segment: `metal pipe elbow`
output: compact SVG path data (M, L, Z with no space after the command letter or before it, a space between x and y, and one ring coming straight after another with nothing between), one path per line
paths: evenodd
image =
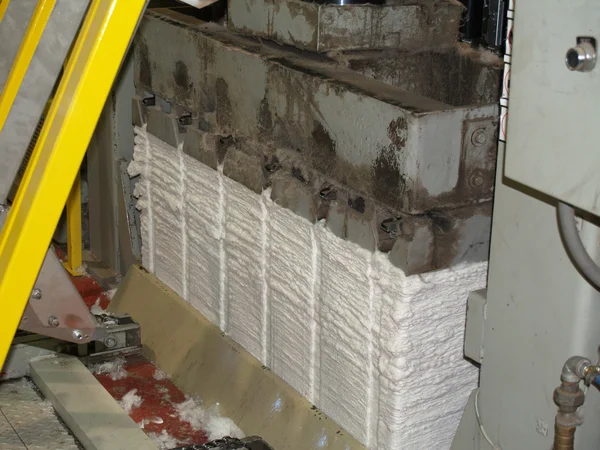
M592 365L592 362L587 358L579 356L573 356L567 360L563 366L561 373L561 381L568 383L577 383L586 377L587 368Z

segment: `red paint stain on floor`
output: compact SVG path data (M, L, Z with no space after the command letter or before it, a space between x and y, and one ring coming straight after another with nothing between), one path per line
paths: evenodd
M145 423L143 428L146 433L155 433L160 434L163 430L178 441L178 445L193 444L202 444L207 442L207 437L203 432L193 430L188 423L181 420L178 415L175 405L185 400L184 394L167 378L159 380L154 378L157 368L149 361L142 357L133 357L128 360L124 366L128 376L119 380L112 380L109 374L95 375L98 380L116 400L121 400L123 396L133 389L137 389L136 394L143 400L140 406L131 410L130 416L138 424Z
M124 367L128 377L118 380L112 380L109 374L95 374L96 378L115 400L120 401L124 395L133 389L137 389L136 395L140 396L143 400L139 408L133 408L129 415L138 425L144 423L143 429L147 434L152 433L160 434L163 430L176 440L178 445L204 444L208 440L204 432L193 430L188 423L179 418L175 405L185 400L185 395L167 378L159 380L154 378L157 368L152 362L141 356L137 356L128 358ZM69 276L86 304L90 308L97 303L102 309L106 309L111 300L102 287L93 278L86 274L82 276ZM55 247L56 252L61 260L65 259L65 254L60 248Z
M100 285L91 277L87 275L77 277L71 276L71 280L76 287L88 307L91 308L97 302L102 309L106 309L110 303L110 299Z
M110 299L100 284L90 276L86 274L79 276L74 276L69 274L71 280L77 289L87 306L90 308L99 300L100 300L98 305L103 309L107 308L110 302ZM63 250L59 246L54 246L54 250L59 259L64 262L67 258L67 256Z

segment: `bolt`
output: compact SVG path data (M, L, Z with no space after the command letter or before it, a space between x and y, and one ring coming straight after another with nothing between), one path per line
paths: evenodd
M59 320L54 316L52 314L48 319L48 325L52 327L58 327L60 324Z
M74 329L72 333L73 338L77 340L82 340L84 337L83 333L78 329Z
M38 300L40 300L42 297L42 293L41 289L37 288L34 288L31 293L31 298Z
M487 139L487 137L485 129L481 128L476 130L472 133L471 140L472 144L477 147L484 145Z
M3 213L6 209L6 205L2 204L0 204L0 213Z
M469 178L469 182L470 186L475 187L481 187L485 181L483 176L479 173L473 173Z
M107 336L109 337L105 338L103 342L106 347L109 348L114 348L117 344L118 343L117 339L113 336Z

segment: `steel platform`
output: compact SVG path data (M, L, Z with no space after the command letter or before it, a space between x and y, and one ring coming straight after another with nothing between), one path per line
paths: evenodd
M67 429L59 420L55 414L52 405L39 396L32 383L23 378L15 381L0 382L0 450L77 450L81 448Z

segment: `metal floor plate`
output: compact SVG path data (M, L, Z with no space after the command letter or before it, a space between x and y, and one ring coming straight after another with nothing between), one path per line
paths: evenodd
M0 382L0 450L76 450L80 448L63 424L58 419L51 405L39 397L32 384L24 378L14 381Z

